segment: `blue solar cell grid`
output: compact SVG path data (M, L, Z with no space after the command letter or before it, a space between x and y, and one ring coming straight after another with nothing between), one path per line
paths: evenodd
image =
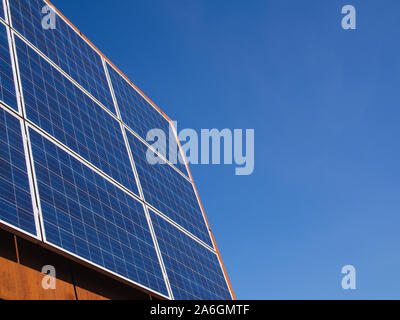
M122 132L120 123L92 100L20 39L16 36L16 44L27 118L73 150L97 167L133 192L138 194L137 186Z
M2 101L11 107L16 111L18 111L18 108L15 91L15 87L13 77L13 72L11 64L10 54L6 28L3 24L0 24L0 100Z
M145 200L164 214L197 237L212 247L213 246L198 202L192 184L176 171L169 164L149 164L146 157L146 152L149 150L147 146L129 132L127 132L128 139L134 159L143 191Z
M47 241L107 269L163 294L168 295L150 231L142 204L58 147L35 131L30 128L30 136L43 218L45 232Z
M4 11L3 2L4 1L0 0L0 18L4 19Z
M126 80L111 67L107 64L112 84L120 112L122 120L143 139L146 139L147 133L152 129L161 129L164 133L166 137L166 144L165 148L160 148L160 153L168 157L169 143L169 122L134 89ZM187 175L186 166L178 161L178 163L174 165L183 173ZM177 146L177 142L174 136L174 142Z
M47 16L41 12L46 3L41 0L11 0L10 6L13 27L42 52L105 106L111 110L115 115L115 110L111 94L100 55L88 44L61 18L56 15L56 29L44 29L42 25L42 19Z
M166 270L173 294L175 299L182 300L195 300L199 299L206 300L227 300L231 299L230 293L219 263L216 254L207 249L149 209L151 218Z
M22 137L20 124L19 120L7 112L0 108L0 219L29 233L35 236L37 235L31 197Z

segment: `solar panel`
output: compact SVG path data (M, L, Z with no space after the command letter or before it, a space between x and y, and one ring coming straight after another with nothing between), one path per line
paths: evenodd
M115 110L108 84L103 64L100 55L79 36L62 18L57 16L55 29L50 28L46 29L42 27L42 19L46 16L41 12L46 3L41 0L13 0L9 1L12 20L12 26L30 42L42 52L105 106L115 114Z
M166 147L161 147L159 151L164 155L168 155L169 143L173 143L177 146L177 142L174 136L174 141L169 141L169 121L163 116L128 83L123 77L107 64L112 84L118 105L122 120L143 139L145 139L148 132L152 129L160 129L165 133L166 139ZM181 172L187 175L186 166L178 161L175 165Z
M43 218L46 241L95 264L164 295L168 295L149 227L142 204L60 148L30 128L30 137Z
M0 107L0 219L4 222L28 233L32 235L37 236L28 177L20 121Z
M137 186L119 121L115 119L66 78L38 54L20 39L16 36L16 45L18 57L27 118L54 137L133 192L138 194Z
M18 111L18 107L16 98L14 81L13 76L13 72L11 64L10 54L8 41L6 29L4 25L0 23L0 100L5 103L16 111Z
M170 223L151 210L149 209L150 215L169 280L173 294L175 299L182 300L196 300L200 299L215 300L224 300L231 299L230 292L220 266L217 255L178 229Z
M129 132L127 132L128 138L143 192L146 201L178 224L207 244L213 247L208 230L191 182L186 179L169 165L164 163L152 165L147 161L146 154L149 148L137 138Z

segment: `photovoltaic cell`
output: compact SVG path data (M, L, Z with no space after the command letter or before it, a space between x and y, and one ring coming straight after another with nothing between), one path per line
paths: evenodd
M35 131L30 128L30 137L42 212L46 241L107 269L165 295L168 295L149 227L142 204L51 142Z
M165 163L155 164L150 164L145 156L149 148L137 138L129 132L127 132L128 139L143 191L145 200L150 204L191 233L212 247L213 247L203 216L194 191L192 184L176 171L169 165Z
M0 219L35 236L37 235L31 197L22 137L20 124L19 120L7 112L0 108Z
M160 148L159 152L165 156L168 156L169 144L171 143L177 147L177 142L175 136L172 141L169 140L169 122L134 89L126 80L111 67L107 64L112 84L120 112L122 120L143 139L146 139L147 133L152 129L161 129L164 133L166 137L166 144L165 148ZM186 166L177 161L177 164L173 163L181 172L187 175Z
M138 194L137 186L119 121L115 119L66 78L38 54L16 36L16 45L27 118L54 137L133 192Z
M100 55L88 44L61 18L57 14L55 29L47 28L43 28L42 23L42 19L47 15L42 13L42 9L47 4L41 0L9 0L12 19L12 26L36 47L69 75L98 100L115 114L115 110L112 99L111 94ZM50 7L44 11L48 14Z
M5 18L4 15L4 11L3 2L4 1L0 0L0 18L4 19Z
M11 64L10 54L6 28L3 24L0 23L0 100L5 103L16 111L18 111L18 107L16 98L14 81L13 76L13 72Z
M151 210L149 210L151 218L164 263L175 300L230 300L231 298L223 273L216 254L203 246L175 227L170 223L155 213Z

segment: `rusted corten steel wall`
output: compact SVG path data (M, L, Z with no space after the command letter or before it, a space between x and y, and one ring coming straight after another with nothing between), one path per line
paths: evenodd
M155 298L137 289L126 285L59 255L4 230L0 230L0 299L9 300L106 300L111 299L115 300L134 299L147 300ZM41 284L45 275L41 272L44 265L50 265L55 267L56 273L56 289L51 289L45 290Z

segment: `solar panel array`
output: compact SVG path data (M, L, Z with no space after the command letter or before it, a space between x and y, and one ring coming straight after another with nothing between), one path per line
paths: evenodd
M170 122L129 82L96 51L79 33L57 14L55 29L42 27L42 18L53 12L44 0L3 0L11 14L11 22L0 21L0 222L8 227L40 239L55 250L60 250L92 265L165 298L186 299L232 299L231 293L196 194L185 165L166 162L165 157L169 145L177 144L175 136L169 136ZM160 129L165 133L167 144L164 150L150 151L146 139L150 129ZM149 154L159 160L157 165L149 163ZM0 0L0 17L4 17L3 4Z

